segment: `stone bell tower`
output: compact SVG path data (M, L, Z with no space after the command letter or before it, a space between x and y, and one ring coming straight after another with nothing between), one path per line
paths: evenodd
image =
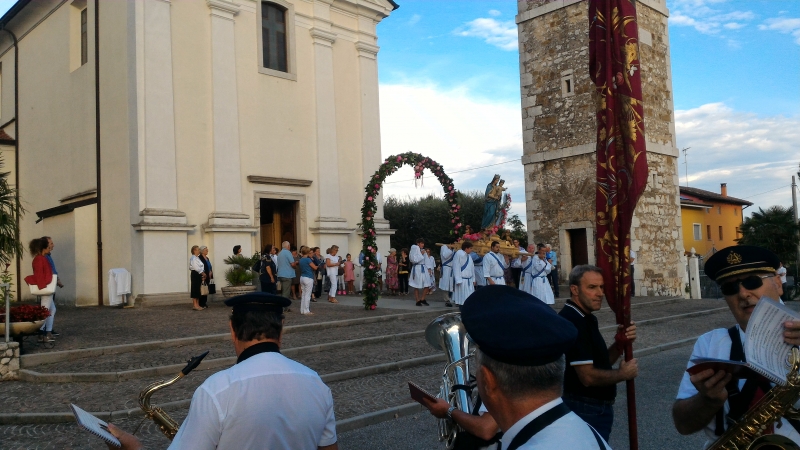
M523 157L526 189L527 223L531 242L551 243L558 253L559 277L565 281L573 265L595 263L595 200L596 130L594 86L589 76L588 0L519 0L517 21L519 36L523 134ZM637 0L636 4L638 20L649 177L647 186L637 206L633 220L632 249L638 253L635 263L635 295L683 295L685 282L677 169L678 153L675 134L667 8L664 0Z

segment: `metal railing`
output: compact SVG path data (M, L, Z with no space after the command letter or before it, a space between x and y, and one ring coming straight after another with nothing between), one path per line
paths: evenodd
M10 283L2 283L0 286L3 290L4 294L5 314L5 341L6 343L10 342L10 304L9 295Z

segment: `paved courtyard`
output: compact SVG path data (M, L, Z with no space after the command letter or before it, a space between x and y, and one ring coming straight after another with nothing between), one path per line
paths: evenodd
M166 408L179 423L185 417L193 390L210 375L234 363L234 355L227 333L227 308L217 299L207 311L195 312L186 305L128 309L59 307L55 328L63 333L54 349L44 349L27 343L22 363L25 373L21 381L0 383L0 449L53 448L104 448L99 441L81 431L69 420L68 405L73 402L90 411L105 415L128 431L137 428L142 416L135 399L141 389L152 381L161 380L178 371L188 358L209 349L209 355L200 367L178 383L157 393L151 401ZM382 299L376 311L365 311L357 297L342 297L337 305L324 302L312 303L313 316L301 316L294 311L287 314L282 352L317 371L333 391L341 449L443 449L436 437L436 420L414 406L408 395L407 381L412 380L432 391L437 391L444 357L425 342L423 332L430 320L453 309L444 307L442 296L435 295L429 308L416 307L411 297ZM700 448L703 437L681 437L673 429L669 411L690 350L691 338L715 327L729 326L731 319L724 302L717 300L687 300L672 298L634 298L633 316L640 325L636 349L646 352L640 361L641 374L637 382L641 448ZM616 426L611 440L614 448L627 448L624 387L616 404ZM138 433L148 449L166 449L168 442L149 420ZM611 340L614 326L613 313L606 308L596 313L604 334ZM563 299L554 308L560 309Z

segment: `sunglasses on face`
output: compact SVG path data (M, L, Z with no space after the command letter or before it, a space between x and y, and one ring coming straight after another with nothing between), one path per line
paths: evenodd
M763 284L763 279L774 277L776 275L767 275L761 276L753 275L743 279L735 280L723 283L720 285L720 289L723 295L730 296L738 294L740 284L747 290L754 290L760 288Z

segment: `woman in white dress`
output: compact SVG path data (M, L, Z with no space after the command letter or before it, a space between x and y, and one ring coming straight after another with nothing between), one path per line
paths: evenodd
M547 276L552 269L552 265L546 260L546 249L542 245L538 250L538 255L530 257L523 257L522 265L523 269L521 277L522 290L532 295L547 304L554 304L554 296ZM532 254L533 248L532 243L528 248L528 252Z
M332 280L328 297L328 301L332 303L338 303L335 297L336 297L338 286L338 272L341 258L337 256L339 246L333 245L330 250L329 254L325 255L325 264L329 280Z

